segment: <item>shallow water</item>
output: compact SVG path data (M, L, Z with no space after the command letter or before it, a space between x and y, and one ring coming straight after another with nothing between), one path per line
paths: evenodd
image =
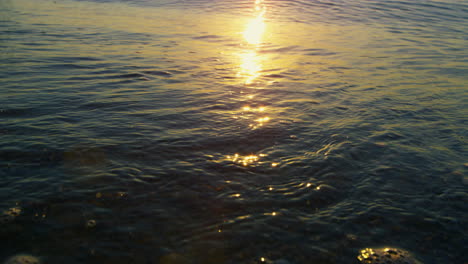
M468 4L463 1L392 1L354 0L350 1L206 0L86 1L0 0L0 211L21 213L3 219L0 234L5 244L0 250L1 260L22 252L42 257L45 263L264 263L281 259L293 263L355 263L360 248L379 246L402 247L425 263L466 263L467 237L467 136Z

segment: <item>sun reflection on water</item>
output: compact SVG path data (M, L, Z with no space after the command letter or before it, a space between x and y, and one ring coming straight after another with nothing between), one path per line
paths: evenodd
M257 107L258 108L248 106L248 104L241 109L245 112L263 112L267 109L263 106Z
M257 154L240 155L239 153L235 153L234 155L228 155L223 158L223 160L232 162L233 163L241 165L245 167L254 166L271 166L272 168L276 167L281 163L275 162L270 162L263 160L264 161L261 160L269 155L263 153ZM274 188L270 187L269 187L271 191ZM231 183L227 181L226 183Z
M270 121L270 117L266 116L262 117L261 117L254 120L257 123L250 124L249 127L254 130L259 128L265 125L265 123L266 123Z
M259 155L252 154L243 156L238 154L238 153L233 154L235 155L229 155L228 154L227 159L230 160L235 163L240 164L244 166L252 165L258 162L261 157L265 157L267 155L265 154L257 154Z
M245 84L252 84L255 79L257 79L260 75L261 70L262 72L262 64L260 63L260 59L257 54L255 50L250 50L248 51L240 54L241 62L240 69L238 75L245 78Z
M264 13L265 15L266 10L265 6L263 4L263 0L255 0L255 4L254 6L255 14L254 12L255 17L250 20L247 24L246 28L243 35L244 35L244 39L250 44L258 45L261 42L263 34L265 30Z
M257 48L262 42L263 37L266 27L264 19L266 9L264 5L262 0L255 0L254 11L254 17L248 21L244 30L243 35L245 41L248 45L247 48L248 50L240 54L241 63L240 65L239 76L244 77L245 79L245 84L252 84L254 80L258 78L262 70L262 66L261 59L257 52Z
M272 119L267 107L253 100L258 94L250 93L251 88L262 89L262 83L258 81L262 74L264 65L267 65L267 57L259 51L264 45L263 39L266 28L265 18L266 8L263 0L253 0L254 5L252 18L246 21L245 27L242 32L243 40L240 45L241 49L238 54L239 58L239 68L236 76L242 79L243 84L249 87L250 89L240 91L240 93L249 93L243 97L245 104L235 111L234 118L248 121L248 129L253 130L258 129L269 123ZM268 155L262 153L241 155L237 153L229 155L227 155L222 159L245 167L266 166L273 168L277 167L280 163L272 161L267 161L263 159Z
M250 44L257 45L261 43L263 34L265 30L265 26L264 17L265 10L263 9L259 12L258 12L257 16L249 21L246 28L244 32L244 37L246 41Z

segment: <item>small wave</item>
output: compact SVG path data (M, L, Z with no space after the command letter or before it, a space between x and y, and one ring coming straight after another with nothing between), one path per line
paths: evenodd
M194 39L218 39L222 38L222 36L214 35L204 35L202 36L198 36L192 38Z
M0 109L0 117L8 118L11 117L24 117L32 115L32 114L36 112L33 109L29 108L11 108L7 109Z
M300 46L293 46L279 47L275 47L271 46L273 47L263 47L257 52L262 53L286 53L300 50L299 47Z
M337 53L322 49L304 49L305 55L312 56L328 56L337 55Z
M153 70L155 71L143 71L144 74L153 75L155 76L170 77L174 74L168 71L159 71Z

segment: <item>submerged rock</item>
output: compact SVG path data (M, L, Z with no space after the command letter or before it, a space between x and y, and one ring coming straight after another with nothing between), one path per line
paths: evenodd
M17 207L13 207L15 208L10 208L2 213L1 215L0 213L0 224L6 224L14 221L21 213L21 208Z
M423 264L417 260L407 251L401 249L393 248L379 248L375 249L367 248L360 251L360 255L357 257L361 264L367 264Z
M87 221L86 226L88 228L94 228L96 225L96 221L92 219L91 219Z
M159 263L164 264L190 264L191 262L190 260L183 256L176 253L170 253L166 255L165 255L160 258Z
M16 255L12 257L11 257L7 260L6 260L4 264L40 264L41 262L39 258L29 255L23 254L19 254L21 255Z

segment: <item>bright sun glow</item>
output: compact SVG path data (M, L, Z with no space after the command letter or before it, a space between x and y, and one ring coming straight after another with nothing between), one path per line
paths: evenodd
M265 25L263 16L264 12L260 12L257 17L251 19L247 25L246 29L244 32L244 37L246 41L250 44L257 45L261 43L262 37L265 30Z
M261 57L257 53L258 45L262 43L262 39L266 28L265 24L264 17L266 10L262 0L255 0L254 11L254 16L252 19L248 20L244 30L243 35L245 42L251 46L245 46L249 49L239 55L241 56L241 62L239 75L245 78L245 84L251 85L254 80L258 78L262 69Z
M252 19L248 22L244 32L244 38L249 44L256 45L260 44L262 39L263 34L265 30L264 13L265 15L265 7L263 4L263 0L255 0L254 10L255 14L255 18Z

